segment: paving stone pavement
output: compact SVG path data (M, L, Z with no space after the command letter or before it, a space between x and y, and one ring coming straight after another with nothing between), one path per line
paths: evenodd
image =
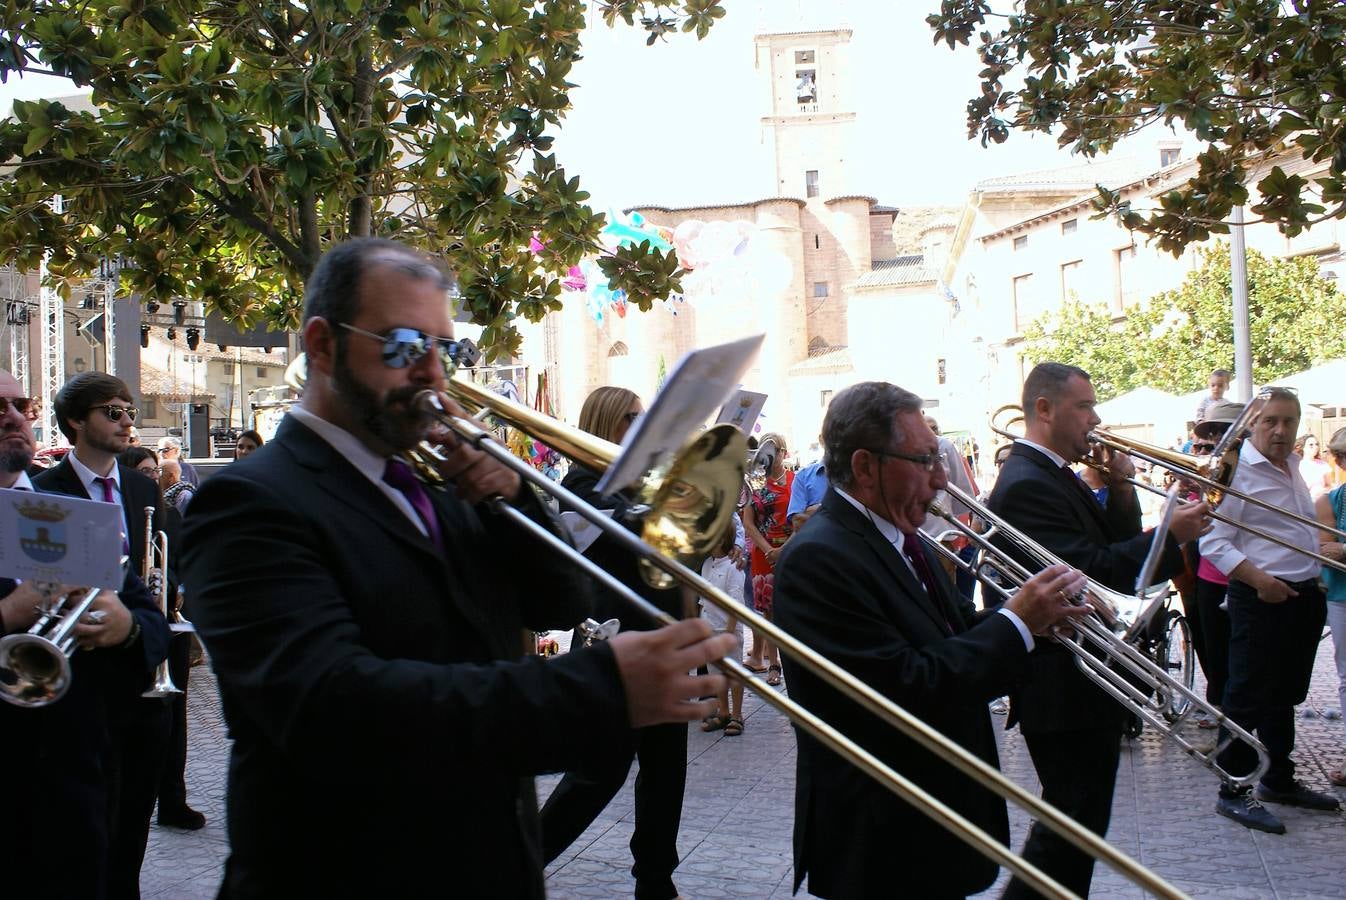
M1230 900L1322 900L1346 897L1346 815L1275 808L1290 830L1285 837L1253 832L1213 814L1217 782L1205 769L1158 736L1148 732L1123 747L1109 840L1195 898ZM794 775L794 741L788 722L749 692L745 699L746 732L737 738L690 729L686 799L679 840L681 862L675 878L684 897L786 898L791 895L791 839ZM207 827L196 833L153 827L142 875L142 897L184 900L214 897L227 851L224 817L228 743L213 680L206 668L193 669L189 707L190 747L187 778L190 804L208 815ZM633 891L628 845L633 825L632 778L595 823L548 869L547 890L552 898L630 897ZM1329 640L1320 646L1309 700L1299 711L1296 757L1301 777L1313 788L1330 790L1326 773L1346 756L1341 720L1321 717L1339 707ZM1001 734L1001 764L1008 777L1036 791L1037 784L1027 750L1016 731ZM1136 898L1143 892L1101 865L1093 881L1095 898ZM1022 846L1027 817L1011 807L1013 846ZM544 799L560 777L539 778L538 795ZM998 896L1003 879L983 896Z

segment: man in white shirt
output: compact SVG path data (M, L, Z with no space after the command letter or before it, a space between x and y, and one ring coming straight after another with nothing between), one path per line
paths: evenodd
M1311 790L1295 779L1295 767L1290 755L1295 739L1294 706L1305 699L1326 614L1324 595L1318 582L1319 564L1307 556L1280 546L1221 521L1201 540L1201 555L1230 578L1227 600L1231 627L1229 675L1223 702L1224 713L1243 727L1255 731L1271 756L1271 765L1254 790L1221 787L1216 812L1250 828L1278 834L1285 833L1285 825L1258 801L1331 811L1341 806L1335 796ZM1292 452L1301 414L1298 397L1288 389L1271 387L1269 399L1242 450L1232 488L1313 519L1315 508L1298 468L1299 458ZM1318 548L1316 529L1229 495L1221 505L1221 512L1234 520L1265 530L1306 549ZM1235 741L1219 757L1219 764L1235 776L1253 771L1256 761L1253 749Z

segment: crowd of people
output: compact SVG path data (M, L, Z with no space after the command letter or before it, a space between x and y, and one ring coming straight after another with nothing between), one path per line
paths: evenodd
M201 828L183 785L186 696L143 698L150 675L165 659L176 684L188 687L190 638L174 634L145 586L145 508L176 549L164 577L185 587L187 613L209 653L232 740L223 898L419 896L432 889L473 896L543 897L545 868L591 825L638 764L631 855L637 897L674 898L690 724L747 741L742 684L712 670L724 658L741 659L766 690L782 690L1001 843L1010 841L1005 801L848 700L810 667L742 624L750 608L913 713L993 768L999 764L992 704L1008 696L1008 720L1025 739L1045 800L1100 837L1108 831L1126 709L1082 676L1054 634L1100 609L1080 601L1091 583L1129 594L1156 535L1143 529L1131 460L1089 441L1099 422L1089 373L1061 362L1039 363L1023 384L1024 436L994 455L999 471L984 505L1059 561L1032 559L1017 591L976 604L975 581L941 563L976 552L928 514L933 502L968 524L975 510L952 503L950 490L978 496L973 467L904 388L866 381L836 393L822 422L822 460L796 471L781 433L757 439L734 526L697 566L730 605L709 602L682 586L652 586L624 543L605 533L584 555L675 622L653 623L515 523L519 516L560 537L565 525L513 468L426 421L421 395L429 390L451 414L463 412L442 390L456 351L440 264L396 242L369 238L340 243L323 256L306 284L303 336L309 370L303 395L271 440L241 435L235 462L201 480L170 437L153 449L132 445L133 399L110 375L78 375L60 392L55 413L73 449L55 468L31 476L33 404L0 372L0 487L64 493L122 505L129 562L125 583L78 626L70 694L41 709L0 704L0 762L21 773L36 748L48 777L16 780L10 815L0 818L0 864L25 897L133 898L153 808L166 827ZM1263 742L1271 764L1255 786L1219 785L1215 811L1253 829L1286 830L1264 803L1329 810L1338 800L1303 783L1293 767L1294 705L1303 700L1322 625L1330 618L1346 704L1346 579L1329 570L1324 594L1316 561L1219 521L1196 491L1170 518L1157 578L1193 576L1190 604L1211 703ZM990 887L999 867L800 729L794 819L794 883L823 898L891 896L897 871L911 896L961 897ZM1273 390L1242 447L1234 485L1326 523L1346 525L1343 488L1312 493L1296 450L1301 408L1293 392ZM1050 828L1033 825L1022 857L1075 894L1089 894L1095 860ZM578 427L617 444L645 410L635 392L609 385L586 398ZM1308 526L1232 498L1220 511L1338 560L1346 547ZM576 463L562 485L638 531L640 498L599 492L600 472ZM28 629L38 598L32 585L0 580L0 634ZM1212 390L1196 438L1212 442L1241 410ZM544 659L525 651L538 631L574 628L570 652ZM1230 742L1219 763L1236 776L1255 770L1248 745ZM565 773L539 809L532 776ZM585 620L619 619L618 631L599 641ZM1331 457L1346 461L1346 429L1326 442ZM410 464L407 453L429 439L439 452ZM1085 460L1099 471L1088 485L1072 468ZM1036 894L1015 878L1006 897Z

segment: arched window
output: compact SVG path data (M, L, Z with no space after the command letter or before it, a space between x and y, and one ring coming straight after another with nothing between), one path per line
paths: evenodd
M621 341L617 341L612 345L607 354L609 358L614 357L624 357L629 355L629 351L627 345Z
M808 356L815 357L823 353L829 352L831 348L826 339L820 336L816 336L810 340L808 347Z

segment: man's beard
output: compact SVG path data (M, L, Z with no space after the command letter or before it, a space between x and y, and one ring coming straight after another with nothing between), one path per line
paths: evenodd
M106 438L98 435L90 434L86 431L85 440L89 447L95 450L117 455L128 449L129 445L129 436L116 435Z
M426 388L408 385L389 391L381 398L370 388L358 379L346 363L344 348L339 343L333 373L333 380L336 394L346 405L354 420L395 451L407 450L419 444L424 438L427 428L425 417L414 409L411 400Z
M0 450L0 470L12 474L26 471L32 463L34 454L31 447L25 447L21 449L6 449Z

